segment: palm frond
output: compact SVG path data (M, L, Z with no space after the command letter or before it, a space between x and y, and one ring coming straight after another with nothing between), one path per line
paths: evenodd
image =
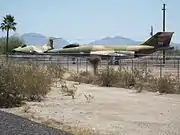
M18 24L15 22L14 16L13 16L9 14L8 14L4 17L3 18L3 22L1 23L1 27L0 27L2 31L7 30L11 30L15 31L16 29L16 27L14 27Z
M14 31L16 31L16 27L14 27L10 28Z
M14 26L18 24L16 22L12 22L13 27Z
M1 26L5 26L5 25L4 21L2 24L1 22Z

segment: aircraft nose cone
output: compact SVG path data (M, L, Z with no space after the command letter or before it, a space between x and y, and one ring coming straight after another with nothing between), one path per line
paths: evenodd
M14 50L13 48L12 52L16 52L15 48Z
M18 51L18 48L15 48L13 49L12 50L13 53Z

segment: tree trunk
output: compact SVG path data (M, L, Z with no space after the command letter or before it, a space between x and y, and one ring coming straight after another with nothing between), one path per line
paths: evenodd
M101 59L94 57L96 58L89 58L88 60L92 66L94 75L97 75L98 70L97 72L98 68L98 67L100 60Z
M7 33L6 42L6 60L8 63L8 46L9 34L9 29L7 29Z
M98 65L99 64L95 64L93 65L94 75L97 75Z

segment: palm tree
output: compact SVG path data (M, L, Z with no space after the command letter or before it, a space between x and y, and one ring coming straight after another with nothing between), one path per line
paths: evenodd
M15 20L14 16L13 16L9 14L8 14L4 17L3 18L3 22L1 24L0 28L2 31L6 31L7 32L6 41L6 58L8 58L8 46L9 34L10 30L16 31L16 27L17 23L16 24Z

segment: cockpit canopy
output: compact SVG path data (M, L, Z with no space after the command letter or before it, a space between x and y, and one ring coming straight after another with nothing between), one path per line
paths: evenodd
M63 49L66 48L70 48L77 47L81 46L78 44L71 44L64 46Z
M22 44L21 47L22 48L27 47L27 45L26 44Z

